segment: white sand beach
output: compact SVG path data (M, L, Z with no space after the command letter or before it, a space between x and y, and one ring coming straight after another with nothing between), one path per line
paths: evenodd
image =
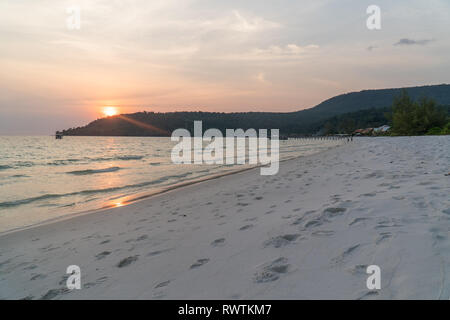
M277 175L261 177L259 168L184 187L130 204L6 234L0 236L0 299L418 299L450 299L450 139L448 135L435 137L363 138L321 153L283 162ZM66 267L77 264L81 269L82 290L67 290L66 285ZM381 290L371 290L366 287L367 265L378 265L381 270Z

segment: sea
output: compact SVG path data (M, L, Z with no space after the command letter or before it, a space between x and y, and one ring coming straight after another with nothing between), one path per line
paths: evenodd
M76 214L104 208L122 206L152 194L160 192L178 185L196 181L217 175L232 173L254 165L247 164L194 164L174 164L171 159L171 152L176 142L172 142L170 137L82 137L66 136L60 141L51 136L0 136L0 234ZM279 156L280 160L313 154L330 148L343 142L332 140L306 139L280 140Z

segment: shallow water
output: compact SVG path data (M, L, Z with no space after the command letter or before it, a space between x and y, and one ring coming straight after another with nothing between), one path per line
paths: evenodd
M37 223L69 214L109 206L120 206L127 197L143 193L150 193L178 183L192 181L212 175L242 169L244 165L176 165L171 162L170 154L175 142L171 142L169 137L65 137L61 141L47 136L33 137L0 137L0 232ZM280 159L315 153L328 148L341 142L316 140L289 140L280 142Z

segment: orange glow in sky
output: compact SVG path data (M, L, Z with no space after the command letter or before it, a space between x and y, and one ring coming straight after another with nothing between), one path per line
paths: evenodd
M118 109L115 107L104 107L102 110L103 114L106 116L113 116L118 114Z
M365 5L355 6L350 1L337 5L335 1L298 1L299 5L276 1L269 6L263 1L201 1L105 1L97 0L72 2L89 3L80 14L66 13L67 1L25 1L3 0L0 4L0 27L1 37L0 48L0 135L50 134L58 130L85 125L94 119L144 111L161 112L190 111L219 112L292 112L312 107L336 95L368 89L394 88L449 83L450 58L449 49L450 0L421 1L383 1L382 12L401 18L389 20L389 33L369 30L365 23L374 16L366 13ZM63 23L80 19L80 29L73 30ZM417 26L419 22L427 27L408 30L405 26ZM414 78L406 74L405 70L414 70Z

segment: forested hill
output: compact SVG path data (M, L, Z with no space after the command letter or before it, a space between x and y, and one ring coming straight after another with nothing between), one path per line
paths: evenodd
M408 95L414 100L418 100L422 97L426 97L434 99L439 105L450 105L450 85L446 84L441 85L437 85L416 87L390 89L366 90L339 95L325 101L312 108L307 110L319 114L323 114L334 115L362 110L365 109L387 107L391 105L395 96L399 96L402 90L406 90Z
M169 136L173 130L179 128L186 128L191 130L194 119L203 121L203 129L216 128L223 130L227 128L279 128L281 134L310 134L319 131L327 120L336 116L368 109L388 108L392 104L394 97L400 94L402 88L394 89L367 90L339 95L325 101L312 108L295 112L286 113L258 112L228 113L204 112L171 112L165 113L141 112L104 118L96 120L83 127L73 128L61 131L65 135L98 136ZM416 100L422 97L432 98L440 105L450 105L450 84L436 85L404 88L412 99Z

